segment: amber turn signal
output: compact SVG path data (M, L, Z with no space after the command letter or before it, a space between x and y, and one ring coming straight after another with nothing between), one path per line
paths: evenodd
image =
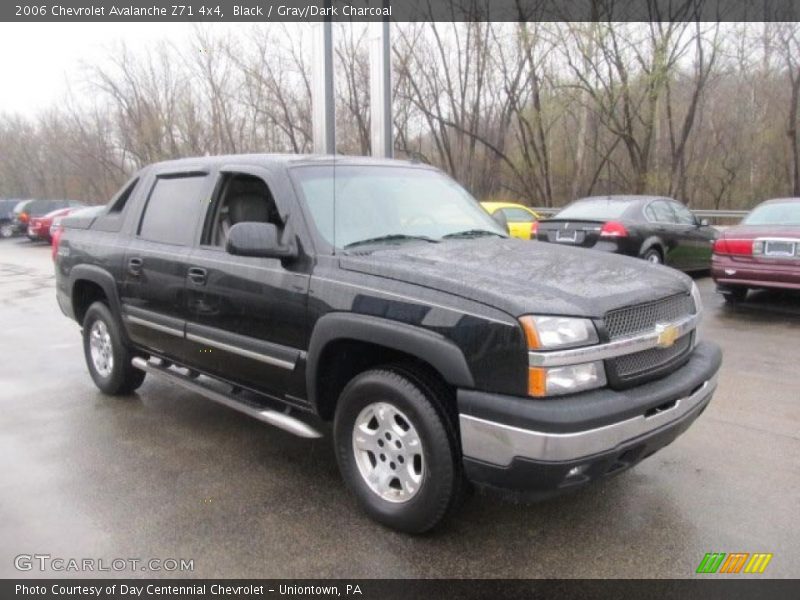
M539 338L535 324L534 318L531 316L522 316L519 320L523 328L526 338L528 349L532 350L541 348L541 344Z
M528 395L535 397L542 397L546 396L547 372L545 368L531 367L530 366L528 374Z

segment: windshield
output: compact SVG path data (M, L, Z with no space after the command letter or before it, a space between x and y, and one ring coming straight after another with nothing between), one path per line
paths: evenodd
M593 198L589 199L578 200L566 207L554 216L555 219L588 220L603 220L616 219L620 218L630 205L630 203L617 200L612 200L601 198Z
M779 202L759 205L741 223L748 225L800 225L800 201L795 201L791 202Z
M371 240L377 243L401 243L409 241L438 241L447 236L507 235L502 227L483 210L475 199L454 181L436 171L411 167L365 166L314 166L295 168L292 172L300 187L311 215L319 232L329 243L340 248Z

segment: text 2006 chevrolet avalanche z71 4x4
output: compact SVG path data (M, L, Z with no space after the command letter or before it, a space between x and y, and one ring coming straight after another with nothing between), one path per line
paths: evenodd
M459 185L435 169L414 163L358 158L248 155L187 159L156 164L139 171L98 217L65 219L56 262L58 300L63 311L82 325L86 363L97 386L109 395L131 393L149 372L302 437L318 437L321 422L332 421L336 454L343 478L367 513L388 526L413 533L430 529L454 507L466 481L543 496L572 489L628 468L678 437L710 403L722 357L717 346L696 338L702 303L691 279L676 271L621 256L512 239Z

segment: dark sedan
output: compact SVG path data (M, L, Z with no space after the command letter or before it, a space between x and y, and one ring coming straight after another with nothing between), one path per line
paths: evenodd
M18 201L19 200L5 199L0 199L0 238L8 238L15 234L14 215L13 210Z
M784 198L764 202L751 211L739 226L728 228L715 243L712 261L712 276L719 290L728 302L742 301L750 288L767 288L800 289L800 198Z
M705 220L700 221L682 203L669 198L649 196L598 196L580 199L568 205L553 217L538 223L535 240L617 253L642 258L655 264L665 264L684 271L709 270L712 245L718 234Z

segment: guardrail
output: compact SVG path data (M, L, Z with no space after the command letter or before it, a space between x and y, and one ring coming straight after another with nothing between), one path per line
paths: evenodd
M692 211L694 215L700 218L706 218L714 220L740 220L746 216L749 211L743 210L712 210L698 209ZM542 215L549 216L554 214L564 207L531 207L532 210Z

